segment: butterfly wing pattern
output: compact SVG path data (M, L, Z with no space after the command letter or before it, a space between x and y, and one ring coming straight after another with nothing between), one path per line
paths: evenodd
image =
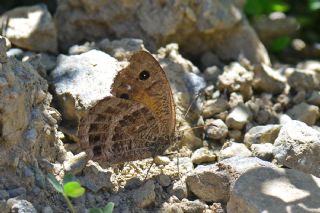
M172 95L169 83L164 72L158 62L154 59L150 53L144 51L140 51L132 56L127 67L120 71L115 78L112 88L112 96L99 101L88 113L81 121L78 130L78 137L80 141L80 147L87 152L89 158L102 164L113 164L143 159L161 154L176 140L175 131L175 112Z

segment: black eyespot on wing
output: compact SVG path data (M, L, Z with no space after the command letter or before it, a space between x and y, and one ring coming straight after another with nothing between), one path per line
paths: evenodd
M141 73L140 71L139 78L141 80L147 80L150 76L150 75L149 71L145 70L144 69Z
M121 94L119 97L122 99L129 99L129 95L125 93Z

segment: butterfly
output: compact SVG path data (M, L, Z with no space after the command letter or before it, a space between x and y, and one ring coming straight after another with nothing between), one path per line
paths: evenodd
M100 163L114 164L143 159L156 156L164 153L167 148L181 138L181 133L176 131L176 118L175 107L169 82L164 71L156 59L149 53L145 51L140 51L132 55L129 61L129 65L118 72L114 79L111 89L111 95L97 102L95 106L90 109L88 113L80 122L77 135L79 139L81 149L85 151L89 158Z

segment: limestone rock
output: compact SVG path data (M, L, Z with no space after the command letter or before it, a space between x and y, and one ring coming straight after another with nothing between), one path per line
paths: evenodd
M312 91L312 93L310 97L308 98L307 102L312 105L316 105L316 106L320 107L320 91Z
M251 149L253 157L254 156L266 161L271 161L273 157L273 151L274 147L273 144L269 143L265 143L261 144L252 144Z
M270 124L271 125L260 126L256 126L252 128L246 133L244 139L244 143L248 146L252 146L250 145L255 144L272 143L273 144L278 135L279 131L280 131L281 127L280 125L276 125Z
M320 152L320 132L308 126L302 122L293 120L284 124L279 133L279 135L275 141L273 153L278 162L290 168L296 169L308 173L315 175L319 177L320 175L320 164L319 160Z
M220 91L222 91L226 90L230 92L238 92L243 95L243 96L246 100L250 98L253 92L252 89L252 83L254 75L253 72L251 72L247 70L242 66L238 63L234 62L224 68L224 71L222 75L220 75L218 79L219 79L218 84Z
M214 201L227 202L229 199L229 194L232 187L234 183L240 175L252 169L262 167L273 167L271 163L263 161L257 158L238 157L234 157L222 161L218 163L204 166L202 165L199 166L187 176L186 182L189 190L199 198L204 201L210 202Z
M253 155L252 154L251 152L244 144L240 143L230 142L225 142L220 152L219 156L219 160L221 160L232 157L237 156L245 157L249 157Z
M286 71L286 73L289 85L293 88L298 89L303 89L308 91L315 90L319 90L320 88L320 72L316 70L308 69L298 69L288 68Z
M106 169L101 168L98 164L92 161L89 161L85 168L83 170L84 176L80 177L80 181L83 185L84 186L95 193L102 189L109 190L113 189L113 184L111 180L112 173Z
M250 110L246 105L242 104L240 104L233 109L227 117L226 119L226 123L229 128L233 128L239 130L240 130L245 127L246 124L251 120L252 116L252 114Z
M71 174L75 175L79 173L82 172L82 171L86 165L88 161L88 160L87 156L85 152L82 152L78 154L69 158L69 159L63 162L63 166L65 171L68 172L73 173Z
M224 99L223 98L219 98L217 99L212 99L208 100L204 103L202 115L206 118L211 117L216 114L222 112L223 112L229 108L228 106L228 102Z
M191 159L194 164L209 163L216 161L217 158L213 151L208 149L209 148L202 147L204 148L200 148L194 151L191 157Z
M205 126L205 131L206 135L208 138L216 140L223 139L227 136L228 132L228 128L226 124L220 119L215 120L211 119L207 119L205 123L206 127Z
M20 200L12 198L14 199L8 199L9 206L11 206L11 212L24 213L24 212L33 213L37 213L37 211L34 207L29 201L25 200Z
M256 212L287 212L289 208L297 212L320 212L320 205L319 201L320 197L320 179L293 169L285 169L265 167L258 167L260 168L253 169L246 172L239 177L230 193L230 199L227 205L227 209L228 213L245 212L253 213Z
M284 90L286 85L286 81L285 77L280 75L279 72L276 71L269 67L265 65L260 65L262 66L256 66L254 70L254 77L252 85L253 85L254 90L260 91L261 92L265 92L273 94L279 94Z
M151 205L155 202L156 195L154 189L155 191L155 186L153 181L147 181L142 187L134 191L132 197L136 205L141 208L145 208Z
M94 40L103 39L107 37L124 38L138 38L148 42L146 45L153 48L153 51L163 45L173 42L179 43L183 53L197 55L212 50L216 53L218 57L224 60L236 59L242 54L247 58L254 63L270 63L267 53L254 31L242 15L241 10L243 6L243 2L239 1L202 1L196 4L186 1L161 1L159 0L150 2L141 0L136 1L128 0L101 2L77 2L70 0L58 2L58 7L55 15L55 19L59 38L59 43L64 49L83 40ZM225 51L230 49L234 51Z
M57 33L51 16L45 5L41 3L41 5L18 7L4 13L1 18L4 22L7 22L6 26L2 28L3 35L7 37L11 42L13 44L19 47L35 51L40 51L57 52Z
M319 111L319 107L317 106L307 104L304 102L301 103L288 110L286 114L290 116L292 119L301 121L307 124L308 125L314 125L320 115Z

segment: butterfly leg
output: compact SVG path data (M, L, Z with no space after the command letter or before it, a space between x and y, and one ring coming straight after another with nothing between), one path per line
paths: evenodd
M151 168L155 162L155 158L154 157L147 171L146 175L144 179L144 183L145 182L148 176L149 172Z

